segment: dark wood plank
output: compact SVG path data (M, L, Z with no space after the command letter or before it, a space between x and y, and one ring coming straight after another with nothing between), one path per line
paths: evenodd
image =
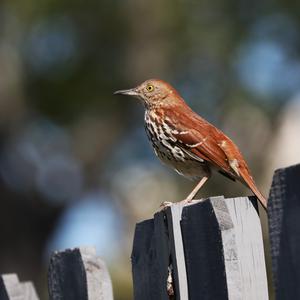
M195 300L228 299L225 268L222 243L222 238L217 219L210 201L206 201L183 208L181 224L182 234L185 251L185 258L188 281L189 296L189 300Z
M132 264L134 291L134 300L151 300L155 299L160 300L168 300L169 298L167 292L167 283L169 259L169 250L167 230L164 211L159 213L155 214L154 219L144 221L136 225L133 247L131 258Z
M50 300L88 300L87 281L85 269L80 252L78 248L74 249L69 249L62 252L57 252L52 255L50 262L48 277L48 284Z
M297 165L283 169L280 169L275 172L269 198L268 209L269 227L270 233L271 247L272 263L275 289L276 291L276 299L300 299L300 255L300 193L300 165Z
M273 281L275 289L277 289L277 285L278 277L277 279L278 267L278 260L280 249L280 239L282 228L283 204L285 200L285 173L284 169L276 170L274 174L268 201L268 213L269 233L272 261Z
M158 259L158 268L159 270L156 275L159 279L160 291L158 299L165 300L163 299L169 299L167 292L168 268L170 264L170 251L169 238L169 234L166 215L165 216L165 211L161 211L163 212L156 213L154 217L154 231L155 243L156 251Z

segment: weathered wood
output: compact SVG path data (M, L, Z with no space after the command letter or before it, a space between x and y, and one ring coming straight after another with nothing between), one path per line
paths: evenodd
M256 209L247 197L239 197L241 198L223 199L212 198L211 200L222 234L222 240L224 252L228 293L228 299L233 300L249 300L256 299L265 300L269 299L268 294L268 286L266 272L262 234L260 222Z
M20 282L17 275L15 274L7 274L1 276L0 291L1 289L0 294L0 299L3 300L37 300L39 299L34 288L33 284L30 282Z
M167 292L167 284L169 260L170 251L168 241L167 230L165 222L165 217L163 211L155 214L154 219L144 221L136 225L133 247L131 258L132 262L132 266L134 286L134 300L151 300L155 299L160 300L168 300L169 298Z
M175 203L166 211L167 217L170 243L171 262L173 270L173 287L175 290L176 299L188 299L188 285L186 269L185 260L184 249L181 231L181 227L182 211L184 205L180 203Z
M88 297L89 300L113 300L113 292L112 285L109 273L107 268L105 262L96 255L96 249L93 247L81 247L80 250L81 256L86 272L87 281Z
M186 206L176 203L166 210L155 215L154 220L148 220L137 225L134 242L133 259L133 273L135 296L135 300L146 299L168 299L166 293L166 280L168 267L172 267L173 282L176 300L211 299L248 300L257 299L268 300L268 289L263 248L262 234L257 209L247 197L243 198L224 199L224 197L214 197L207 200L197 200ZM159 239L157 232L161 232ZM164 294L158 293L160 289ZM253 203L258 204L252 198ZM154 221L159 218L160 222Z
M77 299L88 300L87 287L87 282L85 270L83 262L81 256L80 251L77 247L77 249L69 249L62 252L55 252L52 256L50 262L48 276L48 284L50 300L62 300L66 299L75 300Z
M276 299L300 299L300 255L300 228L299 224L300 220L300 164L294 166L277 170L274 175L268 205L268 214L271 248L273 275L274 283L276 294Z
M273 281L275 289L277 289L277 285L278 277L277 279L278 267L278 259L280 251L280 241L282 226L283 204L285 200L286 195L285 189L286 185L285 180L285 173L283 169L278 169L280 170L276 170L274 174L268 201L268 214L269 230L269 234L271 250L272 261Z
M217 220L210 201L205 201L183 207L181 225L182 237L185 250L185 260L187 273L189 294L189 300L200 299L228 299L225 270L225 266L223 256L221 233Z
M69 249L62 252L55 252L51 257L48 276L49 295L51 300L62 300L66 299L71 300L111 300L113 299L111 282L105 264L96 255L95 249L91 248Z
M228 208L224 200L223 195L218 197L210 198L211 203L216 216L221 233L223 249L225 266L226 275L226 279L228 294L228 299L233 300L242 299L241 287L242 283L241 282L239 269L238 262L237 252L236 239L234 231L234 225L231 218Z

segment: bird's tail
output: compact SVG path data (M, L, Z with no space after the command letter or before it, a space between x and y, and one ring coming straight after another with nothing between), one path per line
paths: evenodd
M243 179L247 186L248 186L258 199L266 211L267 209L267 200L258 189L256 186L254 181L251 175L247 172L247 174L241 174L243 178Z

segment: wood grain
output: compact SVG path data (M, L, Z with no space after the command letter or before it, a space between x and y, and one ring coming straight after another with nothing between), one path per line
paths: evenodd
M246 197L233 198L222 200L223 210L231 221L231 226L228 221L220 227L222 228L222 235L228 290L230 300L251 300L253 299L268 300L268 286L266 272L261 226L258 214L250 200ZM218 211L215 209L216 214L218 219ZM224 220L220 220L221 225ZM214 199L210 200L214 203Z
M274 176L270 194L268 209L269 228L270 234L272 262L274 283L276 294L276 299L280 300L291 299L300 299L300 255L300 228L299 224L300 214L300 186L299 182L300 174L300 164L283 169L280 169L276 171Z

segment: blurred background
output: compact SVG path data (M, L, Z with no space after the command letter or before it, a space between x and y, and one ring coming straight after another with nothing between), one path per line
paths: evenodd
M193 188L193 183L185 180L160 164L153 154L143 129L143 107L134 99L113 96L113 91L134 86L148 78L161 78L175 86L194 110L222 129L240 146L262 191L268 195L274 169L300 162L300 7L298 1L220 1L184 1L180 0L158 1L107 1L103 0L71 1L62 0L26 1L0 1L0 208L0 273L17 272L21 280L33 280L42 299L47 299L46 276L49 256L52 251L82 245L95 245L98 253L107 262L112 278L116 300L132 299L130 256L135 223L152 216L162 201L179 201ZM228 196L248 195L249 191L221 176L215 176L201 192L199 197L224 194Z

